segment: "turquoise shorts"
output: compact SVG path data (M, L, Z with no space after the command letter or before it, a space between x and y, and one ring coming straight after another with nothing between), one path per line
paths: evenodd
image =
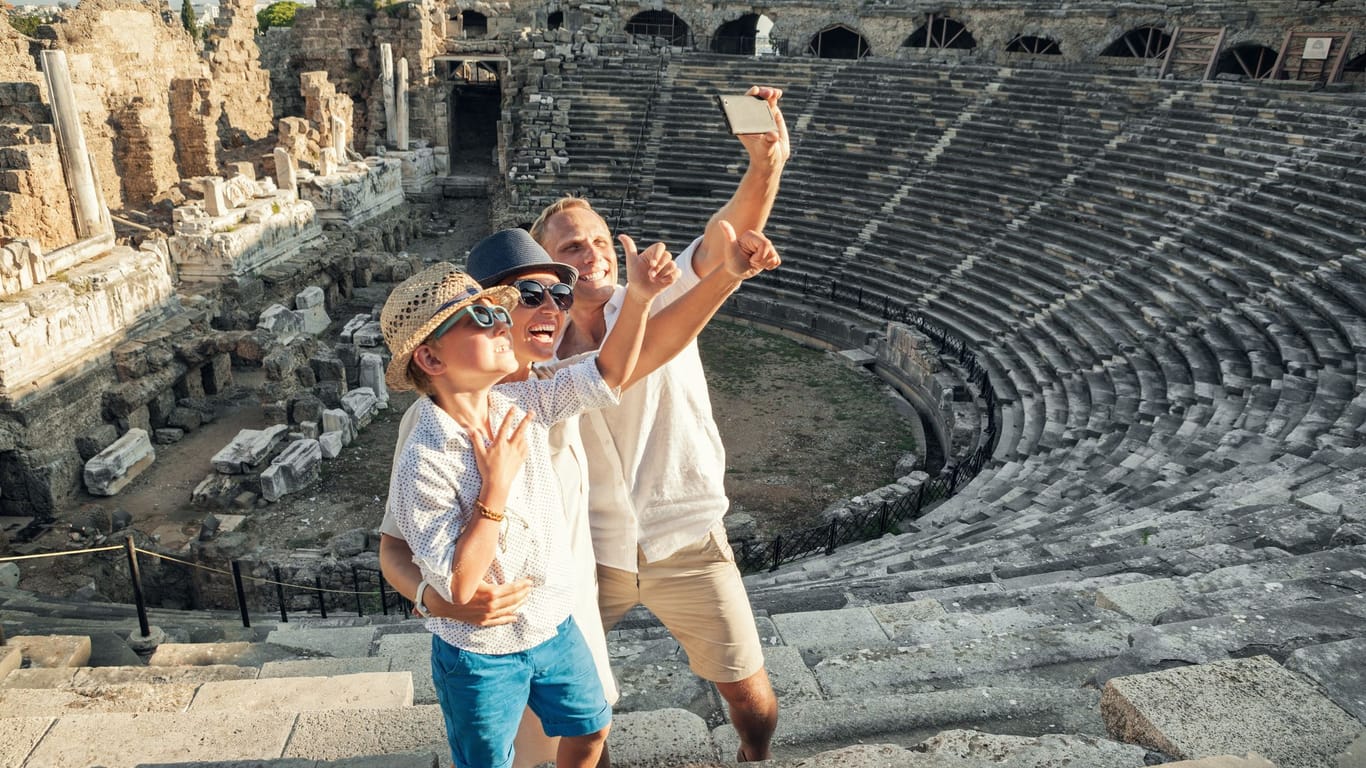
M527 705L540 718L547 736L580 736L594 733L610 725L611 713L591 653L571 616L557 628L557 635L528 650L504 655L487 655L459 649L433 635L432 654L433 682L442 711L456 768L507 768L513 762L513 741Z

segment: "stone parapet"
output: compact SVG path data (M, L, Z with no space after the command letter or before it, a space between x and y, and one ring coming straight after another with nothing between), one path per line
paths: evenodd
M404 202L408 164L395 157L368 157L363 161L342 164L335 173L327 176L300 176L299 195L316 209L318 218L325 225L339 225L353 228L386 213Z
M176 305L165 253L149 243L137 251L122 245L65 271L48 276L46 281L0 299L0 326L6 330L0 337L0 395L14 395L19 388L58 376L123 337L130 328L156 321L168 315Z
M398 159L402 165L402 186L405 193L411 195L427 193L434 189L436 182L436 170L435 155L432 147L420 147L412 150L387 152L384 157Z

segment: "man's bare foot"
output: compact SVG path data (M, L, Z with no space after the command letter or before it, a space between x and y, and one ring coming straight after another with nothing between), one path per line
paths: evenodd
M760 758L751 758L747 755L743 746L737 749L736 763L765 761L773 758L771 754L766 757Z

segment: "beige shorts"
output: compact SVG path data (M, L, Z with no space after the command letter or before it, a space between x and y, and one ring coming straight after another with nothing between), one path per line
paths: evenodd
M692 671L703 679L717 683L737 682L758 673L764 666L762 649L750 604L723 527L718 526L704 538L661 561L650 563L638 555L639 574L598 565L599 601L604 629L612 629L635 604L644 605L662 622L687 653Z

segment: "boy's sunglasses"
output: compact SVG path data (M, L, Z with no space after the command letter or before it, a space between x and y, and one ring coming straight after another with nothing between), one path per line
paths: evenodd
M547 293L560 310L567 311L572 307L574 300L573 288L570 284L561 282L546 286L534 280L526 279L513 282L512 286L520 292L520 299L523 306L534 308L543 305Z
M447 332L464 317L468 316L480 328L492 328L496 322L500 322L511 328L513 324L511 317L507 310L501 306L492 306L480 304L470 304L455 312L447 319L432 333L431 338L435 340Z

